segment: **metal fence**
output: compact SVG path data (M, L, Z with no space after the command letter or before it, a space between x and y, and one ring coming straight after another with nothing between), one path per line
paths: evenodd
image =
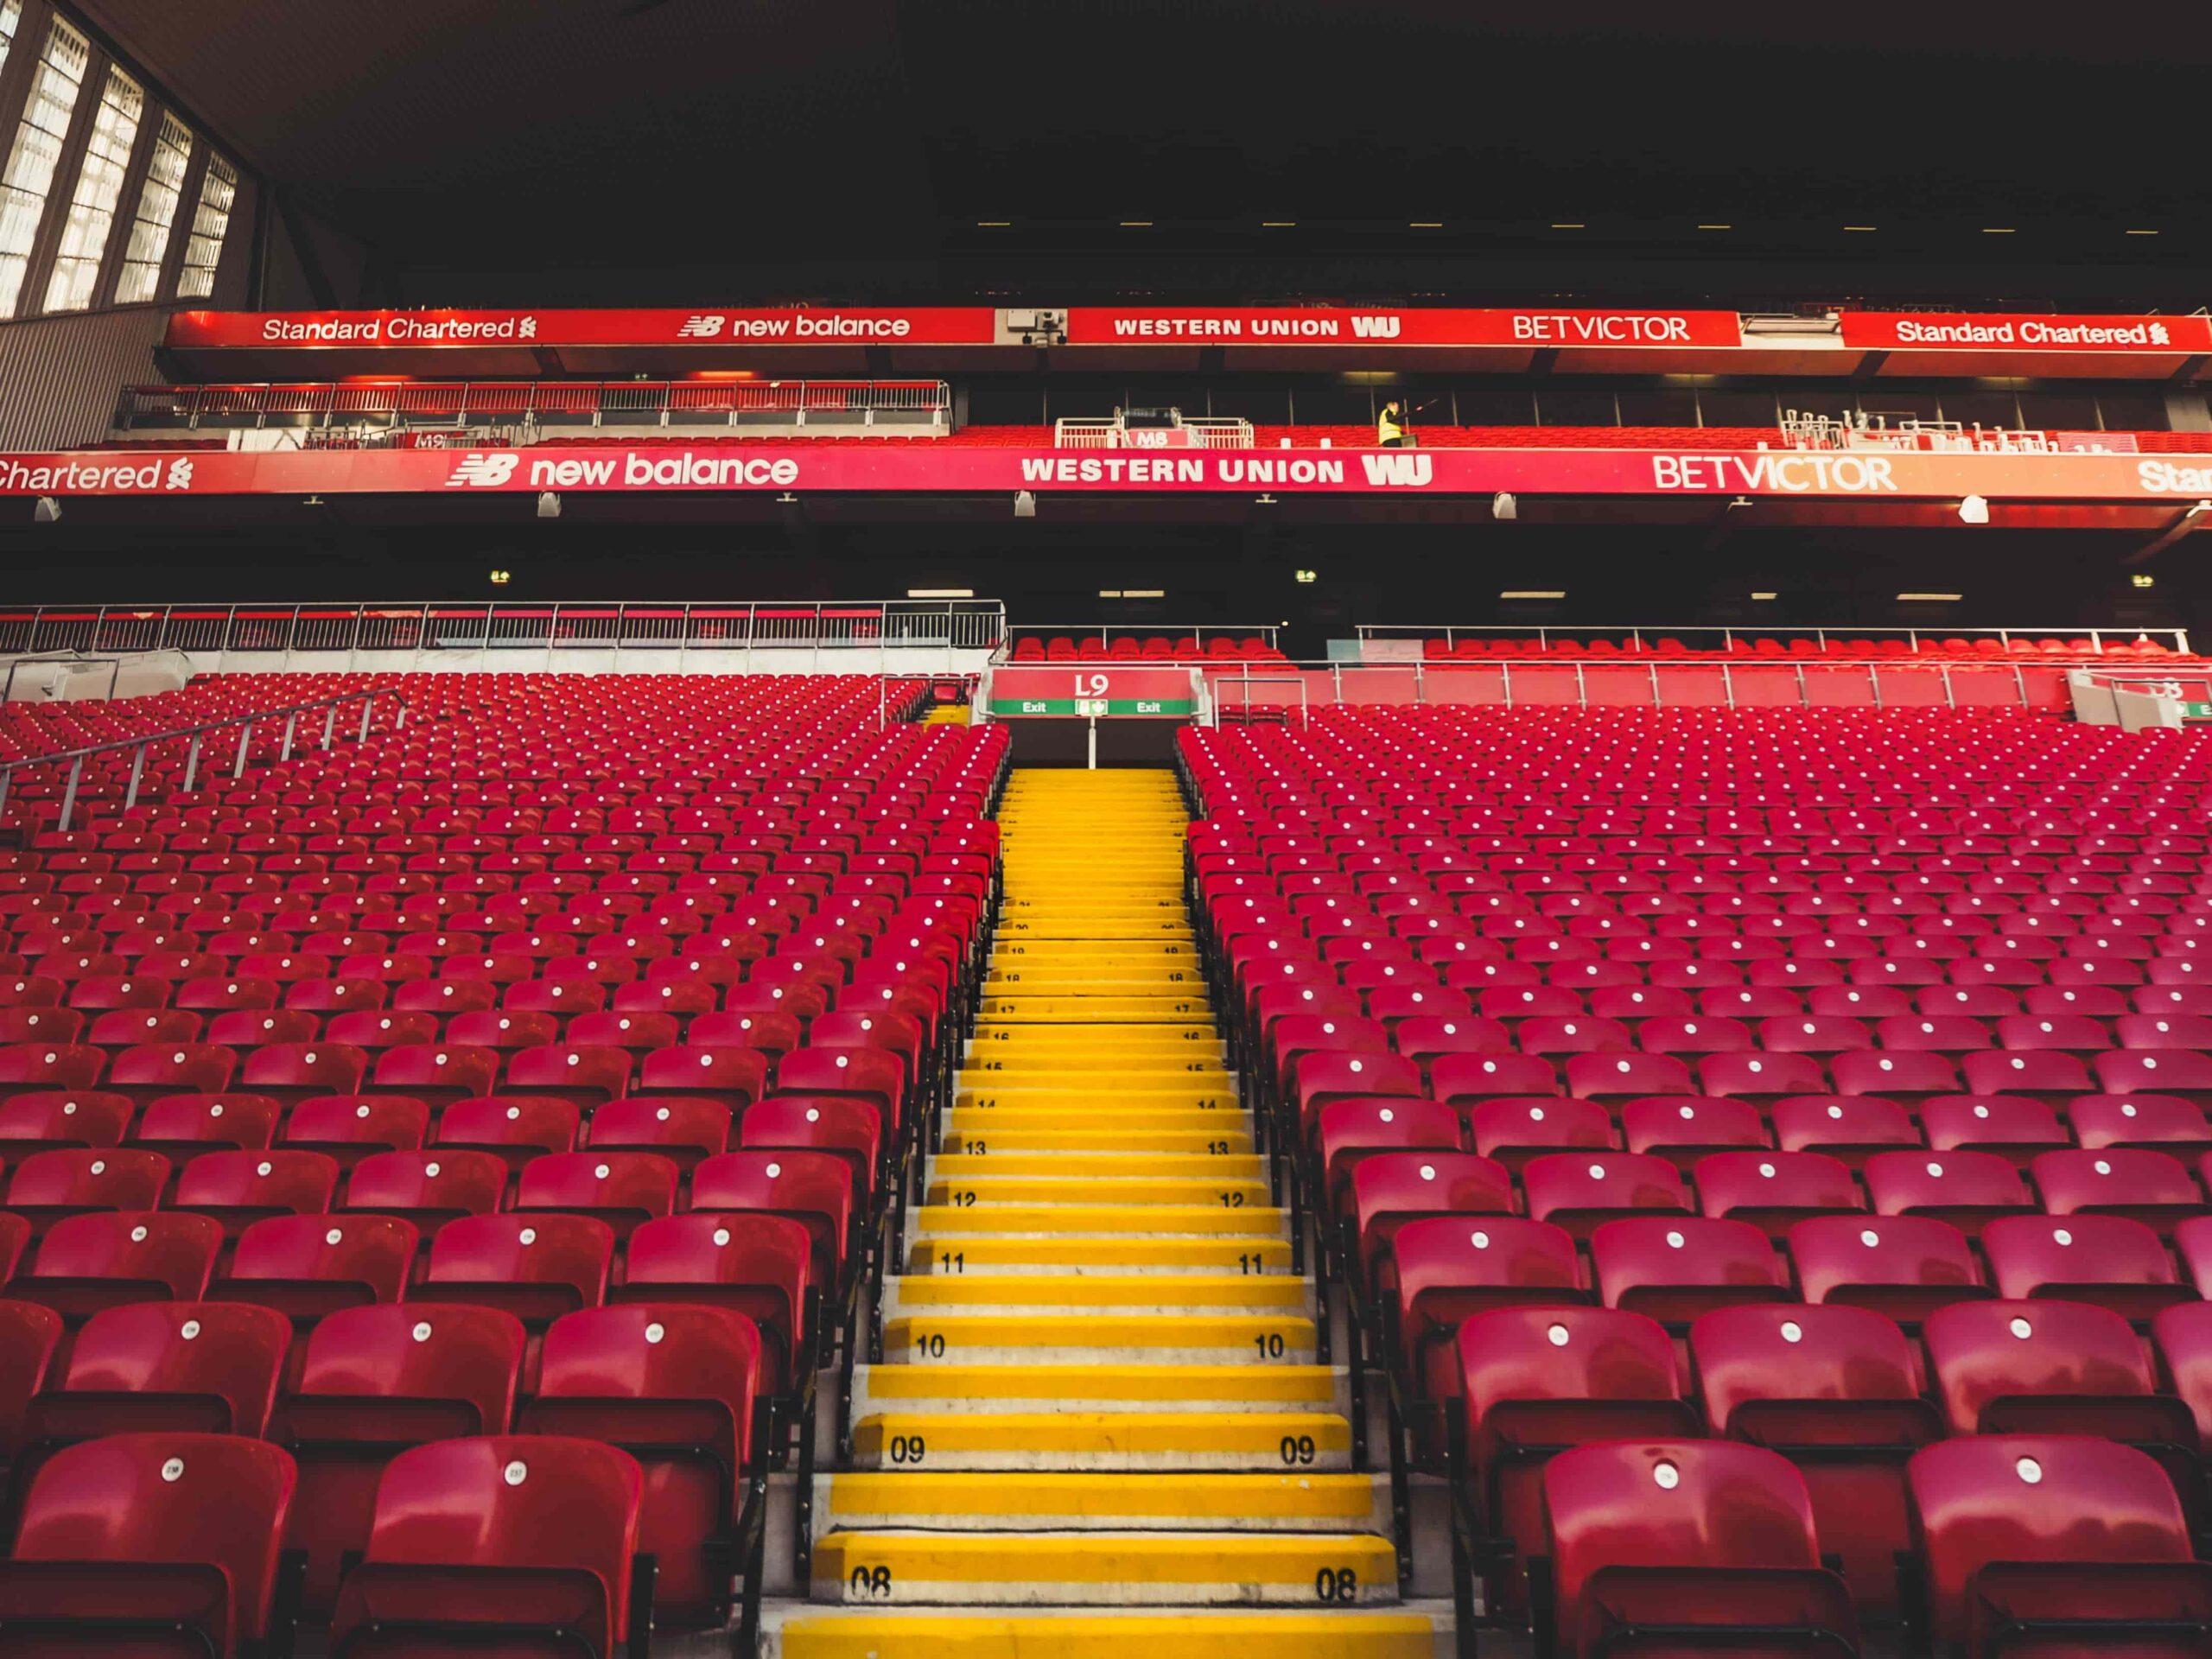
M1005 638L1004 604L992 600L926 601L491 603L421 601L378 603L212 606L120 605L0 608L0 654L67 651L105 652L174 649L219 658L228 654L322 654L472 652L650 650L712 652L804 649L817 652L918 648L989 651Z
M1011 626L1005 630L1007 645L1010 650L1019 640L1062 639L1078 644L1093 640L1109 647L1116 640L1141 641L1147 639L1192 640L1202 645L1209 640L1260 639L1270 648L1276 646L1280 625L1244 625L1237 626L1154 624L1105 625L1063 625L1025 624Z
M128 387L123 391L115 418L116 431L285 428L383 424L457 427L491 422L563 426L741 423L740 416L785 416L786 424L804 424L811 415L855 416L865 425L876 415L897 415L900 426L948 424L952 404L950 387L944 381L799 380L438 383L278 383Z
M1605 641L1642 651L1668 639L1697 650L1723 651L1762 641L1808 642L1826 652L1839 641L1902 641L1916 652L1939 649L1950 639L1991 640L2009 650L2013 639L2086 641L2088 651L2101 654L2108 647L2147 639L2184 654L2190 650L2187 630L2170 628L2082 628L2069 626L2012 628L1744 626L1554 626L1502 625L1467 626L1360 624L1356 630L1361 641L1441 641L1449 645L1465 640L1523 641L1545 648L1555 642Z
M1304 719L1312 709L1336 705L1368 707L1443 705L1519 708L1770 709L1930 709L2063 712L2069 706L2067 667L2037 661L1970 658L1770 659L1719 658L1563 659L1535 656L1462 661L1202 664L1217 721Z

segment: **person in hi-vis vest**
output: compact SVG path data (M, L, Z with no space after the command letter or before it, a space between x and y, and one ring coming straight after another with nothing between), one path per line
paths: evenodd
M1390 448L1407 447L1408 434L1400 401L1393 397L1382 407L1377 420L1377 442L1379 447Z

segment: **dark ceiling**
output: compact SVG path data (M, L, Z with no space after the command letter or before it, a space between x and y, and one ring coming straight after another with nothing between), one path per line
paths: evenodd
M1853 292L2193 305L2212 298L2202 88L2212 58L2212 10L2115 0L2044 28L2033 8L1977 5L1568 4L1507 9L1440 0L454 0L385 5L252 0L77 0L88 17L306 210L368 247L366 298L416 301L956 296L1000 290L1057 300L1153 288L1186 295L1563 291L1829 297Z

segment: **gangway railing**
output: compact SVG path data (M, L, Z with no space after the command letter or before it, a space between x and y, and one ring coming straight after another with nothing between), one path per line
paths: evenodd
M73 650L60 649L0 654L0 661L5 662L5 676L0 676L0 705L13 701L13 691L19 672L25 668L64 667L74 670L105 666L110 669L105 697L112 701L116 696L123 670L127 664L158 655L175 658L180 670L188 676L189 664L180 652L149 651L93 655Z
M1055 448L1139 449L1198 448L1202 449L1249 449L1256 446L1254 423L1244 418L1183 416L1179 410L1171 411L1173 423L1130 425L1119 410L1111 417L1060 417L1054 422Z
M1271 649L1277 645L1281 625L1149 624L1084 624L1065 625L1022 623L1007 627L1001 656L1006 655L1022 639L1065 639L1073 642L1096 640L1109 648L1114 641L1164 639L1173 641L1190 640L1202 647L1208 639L1260 638Z
M240 734L230 765L230 777L242 778L251 758L254 729L281 719L284 724L275 760L279 764L292 758L302 716L321 712L324 715L319 748L327 753L338 740L338 714L341 709L358 702L362 712L353 741L366 741L378 702L388 702L397 711L391 730L404 730L407 705L404 695L393 688L382 687L343 693L275 709L232 715L191 725L73 749L0 762L0 814L3 814L17 774L37 767L67 767L56 830L66 831L70 828L86 760L107 754L130 753L132 761L122 806L126 811L137 804L148 758L157 745L186 742L183 774L177 792L189 793L197 783L206 738L237 728Z

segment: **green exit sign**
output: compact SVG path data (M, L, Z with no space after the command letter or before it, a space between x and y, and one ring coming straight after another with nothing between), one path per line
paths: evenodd
M1096 718L1133 717L1186 719L1196 714L1196 704L1192 699L1135 698L1054 698L992 696L988 711L997 718L1025 717Z

